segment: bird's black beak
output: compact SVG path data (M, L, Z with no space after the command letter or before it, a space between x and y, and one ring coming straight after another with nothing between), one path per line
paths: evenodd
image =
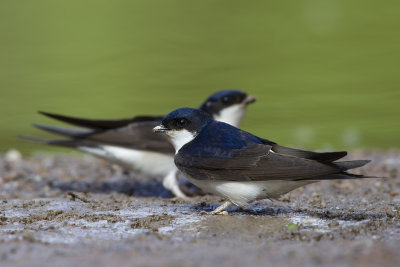
M256 97L251 95L249 95L244 99L244 103L246 104L250 104L256 102Z
M153 132L158 133L163 133L169 130L169 129L164 127L163 125L158 125L160 126L157 126L153 128Z

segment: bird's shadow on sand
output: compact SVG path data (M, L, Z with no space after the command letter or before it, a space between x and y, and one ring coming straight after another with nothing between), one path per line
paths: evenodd
M163 187L162 182L156 180L140 181L132 179L125 178L121 178L121 179L109 181L76 181L62 182L52 183L50 186L51 189L57 189L63 192L76 191L74 192L97 193L120 193L125 194L130 196L141 197L171 198L173 197L172 193L168 190Z
M117 176L112 177L108 180L104 180L98 181L94 180L90 181L78 181L80 180L51 182L47 185L52 189L57 189L63 192L69 192L71 191L89 193L121 193L129 196L140 197L170 198L174 198L174 195L167 189L163 185L161 179L154 179L146 178L138 179L135 173L130 173L129 171L125 171ZM183 192L189 196L204 195L202 191L182 177L178 177L180 187Z
M258 205L252 205L245 208L241 208L236 206L232 206L225 210L231 215L244 215L265 216L277 216L296 212L289 207L276 206L276 207L272 206ZM194 205L190 208L195 212L205 212L210 213L217 208L221 204L215 204L203 202Z
M231 215L240 215L263 216L286 216L290 217L297 216L308 216L324 220L360 221L371 220L379 220L384 219L387 217L385 213L375 212L357 212L345 210L333 210L328 208L316 209L299 209L288 206L273 206L274 202L272 202L272 205L250 205L249 207L243 208L232 206L227 209L228 213ZM220 205L202 202L192 206L192 210L196 212L206 212L210 213Z

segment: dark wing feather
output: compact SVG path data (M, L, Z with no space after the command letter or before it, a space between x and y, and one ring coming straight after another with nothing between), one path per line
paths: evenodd
M347 155L347 151L327 152L316 152L304 150L297 149L281 146L277 144L276 143L273 147L273 151L277 153L303 158L314 160L321 162L332 162L344 157Z
M131 123L140 122L153 121L157 121L161 120L164 116L138 116L130 118L124 119L106 120L108 119L92 119L80 118L69 116L62 115L39 111L39 113L48 117L61 121L77 126L89 128L94 129L100 129L105 130L110 129L114 129L126 126Z
M324 152L317 152L298 149L282 146L274 142L264 139L259 138L264 144L272 146L272 150L277 153L302 158L314 160L321 162L326 162L326 163L335 161L346 156L347 152L346 151Z
M334 164L326 164L313 160L271 152L271 146L265 145L253 145L243 150L233 150L230 157L212 157L208 158L200 157L188 157L179 153L175 157L175 163L180 170L195 179L203 180L208 179L238 181L255 181L278 180L314 180L327 179L326 177L332 174L343 173L342 169Z

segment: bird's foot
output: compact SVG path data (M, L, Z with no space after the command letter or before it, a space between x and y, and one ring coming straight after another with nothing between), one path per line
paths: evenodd
M226 209L233 204L232 203L231 201L226 201L218 207L213 211L210 213L213 215L228 215L228 212L224 209Z
M177 190L172 190L172 192L175 196L174 199L188 201L189 203L192 199L192 198L186 195L181 191L179 189Z
M176 198L187 201L188 201L191 199L180 189L178 181L176 176L178 171L177 169L173 169L163 180L163 185L165 188L170 190Z
M228 215L228 213L225 209L225 211L218 211L220 212L213 211L212 210L211 215Z

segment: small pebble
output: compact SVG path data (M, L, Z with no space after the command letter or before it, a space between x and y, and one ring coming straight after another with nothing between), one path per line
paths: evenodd
M5 161L10 162L8 163L13 163L20 162L22 160L22 156L20 152L18 150L14 149L9 149L11 150L7 151L4 157Z

